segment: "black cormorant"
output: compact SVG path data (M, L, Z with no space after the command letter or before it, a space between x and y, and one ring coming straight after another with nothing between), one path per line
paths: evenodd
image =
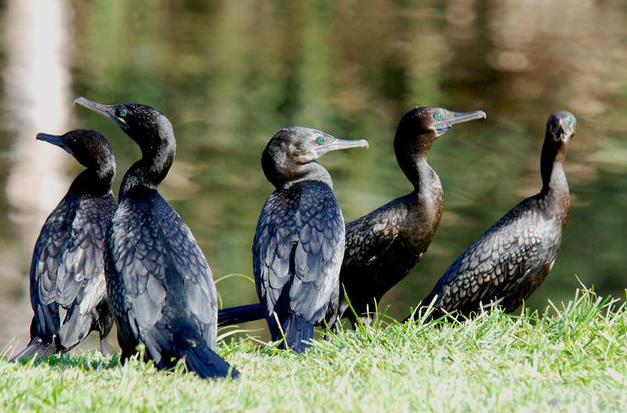
M348 316L355 322L353 312L349 307L344 292L348 295L352 307L365 323L368 319L367 312L375 310L375 305L388 290L405 277L421 259L436 231L441 217L443 200L441 183L437 174L428 164L427 155L435 140L456 124L487 117L483 110L459 113L436 107L417 107L405 114L399 122L394 142L397 162L414 187L414 192L395 200L346 225L346 248L340 275L340 282L346 289L339 294L339 316ZM261 317L260 307L252 305L222 309L218 312L219 325L228 325L253 320Z
M467 315L483 308L489 309L492 304L497 304L506 312L512 312L539 287L546 277L554 264L560 248L563 232L568 218L570 201L568 185L563 167L570 139L575 134L576 118L570 112L558 111L549 116L541 157L542 188L539 193L522 201L508 212L471 246L458 257L441 278L433 290L422 302L424 306L431 304L434 309L432 317L440 316L444 312ZM417 318L423 310L419 310L413 317Z
M106 294L104 250L107 228L116 208L116 203L110 188L115 175L115 159L109 142L99 132L88 130L75 130L59 136L41 133L36 138L63 148L87 169L79 174L72 183L66 195L48 217L35 244L30 271L30 294L34 315L31 325L31 340L28 346L12 358L16 360L26 357L41 357L51 354L67 352L80 343L92 330L100 332L100 345L102 353L109 354L107 336L113 324L113 315Z
M239 374L214 352L217 332L217 293L208 264L189 228L175 211L158 193L157 188L166 175L173 162L176 144L172 125L165 115L150 107L139 104L104 105L79 97L74 102L112 120L138 144L143 157L130 167L124 176L119 195L119 206L112 220L108 235L107 285L118 327L118 337L123 360L135 353L139 344L145 345L145 357L153 360L160 369L172 367L179 359L184 359L188 369L203 378L224 377L230 374L234 377Z
M330 151L369 145L365 140L341 140L321 131L302 127L290 127L278 131L269 142L262 155L262 165L266 178L277 188L267 200L260 215L253 243L253 266L257 291L273 340L284 339L280 345L303 353L312 337L314 325L322 320L327 313L330 320L336 315L339 293L339 272L344 252L345 226L341 210L333 192L331 177L325 168L316 162L317 158Z
M355 323L355 316L349 305L346 296L358 317L366 324L370 319L367 313L375 311L376 305L387 291L403 279L422 258L438 228L443 206L443 192L439 177L427 162L427 157L433 142L454 125L487 117L483 110L460 113L437 107L418 107L405 114L400 120L394 140L394 148L398 164L414 187L411 193L390 202L370 213L346 225L346 248L340 278L345 294L340 295L339 316L347 316Z

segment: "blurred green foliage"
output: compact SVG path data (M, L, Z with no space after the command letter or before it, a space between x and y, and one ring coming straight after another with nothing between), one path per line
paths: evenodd
M566 166L573 200L562 251L547 282L529 302L544 306L548 295L555 301L571 296L579 277L599 293L619 296L626 285L627 223L624 218L627 188L627 150L623 137L627 129L627 76L624 61L626 11L619 1L583 2L563 11L550 1L540 7L511 2L366 0L362 1L176 1L72 0L74 41L72 67L74 93L105 103L140 102L161 109L174 124L178 145L177 159L161 190L193 230L217 278L228 273L251 274L251 245L259 210L273 189L263 176L259 159L266 142L280 128L296 124L321 129L339 137L369 139L370 149L327 155L319 161L330 170L347 222L412 189L395 162L392 144L396 124L402 115L416 105L442 106L454 110L485 109L489 119L454 128L433 146L429 161L442 179L445 192L445 210L439 230L423 262L385 300L394 304L389 314L402 317L421 299L453 260L508 209L540 189L539 158L546 119L553 110L568 109L579 118L579 131L572 143ZM111 139L119 163L116 190L123 173L139 155L136 145L110 122L77 107L74 112L80 126L98 129ZM226 306L257 299L249 281L236 277L218 284Z

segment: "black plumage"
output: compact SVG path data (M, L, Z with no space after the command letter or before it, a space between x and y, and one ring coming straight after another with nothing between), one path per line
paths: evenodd
M328 172L315 160L328 151L368 145L364 140L341 140L317 130L300 127L292 127L281 130L273 136L262 154L262 167L267 178L276 188L264 205L260 215L253 244L253 267L258 295L274 341L284 338L281 345L299 352L304 351L312 338L314 325L322 321L327 313L331 320L337 312L339 289L339 272L344 251L345 229L342 213L332 190L332 181Z
M396 199L372 212L346 225L346 247L340 275L340 282L345 290L341 291L339 301L339 315L351 317L352 322L356 320L347 300L348 295L351 305L363 322L368 322L367 311L374 311L376 305L387 291L406 276L413 267L421 260L435 233L441 217L443 202L442 188L438 175L427 163L427 156L434 141L456 124L487 117L483 111L460 113L434 107L418 107L405 114L399 123L394 141L394 145L398 164L415 188L410 194ZM219 310L218 320L220 326L251 321L261 317L260 308L250 305ZM334 328L337 317L329 324Z
M346 249L339 279L346 293L340 296L339 313L355 322L354 312L349 309L349 302L362 322L367 323L372 319L367 313L375 311L376 306L386 292L404 278L421 260L438 228L443 206L443 191L439 177L427 162L427 156L433 143L453 125L487 117L482 110L460 113L436 107L418 107L405 114L400 120L394 140L394 145L397 162L415 189L409 194L396 199L368 214L346 225Z
M512 312L541 285L553 266L561 246L562 237L568 217L570 202L568 185L563 167L570 139L575 135L576 119L570 112L558 111L549 116L541 157L542 188L539 193L522 201L508 212L471 246L458 257L441 278L433 290L422 302L425 306L431 304L434 309L433 316L440 316L444 311L467 316L483 308L489 309L492 302L497 304L507 312Z
M261 303L255 303L251 304L226 308L218 310L218 327L228 326L258 320L265 318L265 313L262 307Z
M104 247L107 227L116 208L116 203L110 188L115 175L115 161L112 149L106 138L97 132L89 130L75 130L59 136L39 133L37 139L59 146L75 157L77 161L87 168L76 177L65 196L48 217L35 244L30 271L30 295L34 315L31 325L31 341L26 348L13 357L14 361L26 357L41 357L51 354L67 352L76 346L92 331L100 332L100 345L102 353L109 354L107 336L113 326L113 315L106 294Z
M153 360L158 368L170 368L180 359L184 359L188 369L203 378L224 377L230 375L234 378L239 374L214 352L217 335L217 294L211 272L204 256L190 230L173 208L159 195L157 188L171 167L175 154L176 143L171 123L162 113L148 106L136 104L104 105L79 97L74 102L113 120L140 146L142 158L130 167L124 176L119 195L119 204L108 233L107 285L118 328L118 337L123 360L135 353L139 344L145 346L145 358Z

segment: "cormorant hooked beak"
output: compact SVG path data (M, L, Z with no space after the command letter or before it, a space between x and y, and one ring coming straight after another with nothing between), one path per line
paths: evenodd
M432 126L436 131L438 137L443 134L454 125L478 119L486 119L487 116L484 110L476 110L478 111L464 112L450 112L450 115L443 115L441 119L436 120L432 125Z
M128 125L123 117L125 113L124 110L118 108L121 105L108 105L99 103L85 98L81 96L76 98L72 103L77 104L108 118L114 122L118 125L124 130L128 129Z
M314 151L317 158L328 152L338 150L360 147L364 147L368 148L369 146L368 142L365 139L353 140L337 139L336 137L331 143L319 146Z
M73 155L73 152L66 143L66 139L64 135L55 135L43 133L39 133L36 135L36 139L50 143L63 149L69 153Z
M575 128L576 122L574 116L568 112L562 111L560 112L556 112L555 116L559 116L557 120L558 121L550 122L549 127L554 140L557 141L567 139L573 136Z

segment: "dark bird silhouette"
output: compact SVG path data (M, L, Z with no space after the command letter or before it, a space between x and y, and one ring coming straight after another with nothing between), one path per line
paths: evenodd
M568 218L570 201L568 185L563 167L570 139L575 134L576 119L570 112L558 111L549 116L541 157L542 188L539 193L522 201L508 212L471 246L456 259L439 281L433 290L422 302L424 306L431 304L434 309L432 317L441 316L444 312L468 315L483 308L489 309L492 302L498 304L506 312L512 312L541 285L553 266L560 249L563 232ZM414 315L416 319L424 309Z
M377 304L386 292L404 278L421 260L438 228L443 209L443 191L439 177L427 162L427 157L433 143L453 125L487 117L482 110L460 113L434 107L418 107L405 114L400 120L394 140L394 145L397 162L414 188L412 192L388 203L368 214L349 223L346 228L346 249L339 279L346 293L340 295L339 314L347 316L355 323L355 312L364 323L371 321L367 313L375 310ZM349 310L349 301L354 310Z
M394 143L398 164L414 187L414 191L407 195L396 199L372 212L346 225L346 248L340 274L340 282L345 289L339 296L339 316L349 316L354 324L356 320L346 298L346 294L356 314L360 315L363 322L369 322L368 311L374 311L376 305L387 291L405 277L422 258L436 231L441 217L443 203L442 188L438 175L427 163L427 155L435 140L456 124L487 117L484 111L459 113L436 107L418 107L405 114L398 125ZM253 305L220 309L218 318L220 326L251 321L262 316L261 307ZM335 327L336 318L330 325Z
M145 346L145 358L153 360L159 369L171 368L180 359L184 359L188 369L203 378L238 376L238 372L215 353L217 330L217 294L210 269L204 256L190 230L173 208L160 196L157 189L174 161L176 142L171 122L161 112L141 104L104 105L79 97L74 102L112 120L139 145L143 157L130 167L124 176L119 195L119 205L108 232L107 286L118 328L118 338L124 360L136 352L138 344Z
M48 217L35 244L30 271L30 289L31 303L34 313L31 325L31 340L26 348L14 356L13 360L35 356L39 358L52 354L67 352L76 346L92 331L100 332L100 345L102 353L109 354L107 338L113 324L113 315L106 294L104 247L107 227L116 208L116 203L110 188L115 175L115 161L112 149L106 138L97 132L89 130L75 130L59 136L39 133L37 139L59 146L72 155L80 163L87 168L76 177L65 196Z
M325 168L316 162L317 158L330 151L369 145L365 140L341 140L321 131L300 127L291 127L278 131L269 142L262 155L262 165L266 178L277 188L267 200L260 215L253 244L253 266L257 291L273 340L284 339L280 345L303 353L312 337L314 325L322 321L326 314L332 320L337 312L339 292L339 272L344 251L345 229L342 213L332 189L331 177Z

